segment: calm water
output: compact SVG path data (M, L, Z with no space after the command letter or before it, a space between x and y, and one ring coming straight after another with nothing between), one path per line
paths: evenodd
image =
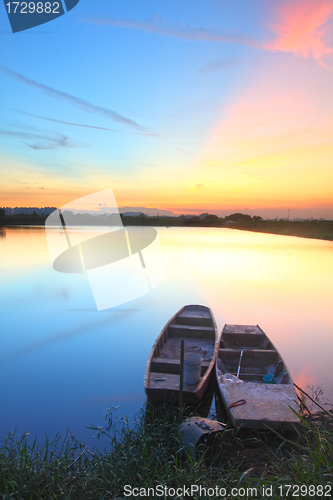
M227 229L195 228L159 228L158 232L162 246L166 275L164 282L149 294L115 308L97 312L89 284L85 275L64 274L54 271L50 263L44 228L0 228L0 301L1 307L0 364L1 389L0 437L17 427L17 434L27 431L41 438L46 434L51 437L68 426L79 439L93 445L93 432L85 428L91 424L102 425L105 412L110 405L119 407L115 414L132 420L144 401L143 379L146 362L154 340L170 317L185 304L195 303L207 305L212 309L220 332L225 323L244 324L259 324L269 336L284 358L296 383L304 388L323 383L326 395L333 403L333 314L332 310L333 282L333 242L252 233Z

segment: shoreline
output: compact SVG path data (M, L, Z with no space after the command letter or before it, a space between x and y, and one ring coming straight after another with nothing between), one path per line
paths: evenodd
M147 218L133 217L123 217L123 226L164 227L170 228L175 227L191 227L224 228L277 235L297 237L327 241L333 241L333 221L276 221L252 220L227 222L224 220L198 220L178 218L154 217ZM37 226L44 227L46 217L40 216L5 216L0 218L0 236L4 229L12 227ZM107 225L104 221L104 225Z
M333 241L333 222L329 221L278 221L274 222L268 221L262 221L258 222L237 223L237 226L233 225L232 229L244 230L253 232L285 236L302 237L300 238L315 239L325 241Z

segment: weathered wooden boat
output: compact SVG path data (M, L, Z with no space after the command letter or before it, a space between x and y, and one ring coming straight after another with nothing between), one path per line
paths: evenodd
M259 326L243 325L227 325L223 328L216 365L216 372L219 392L231 423L235 426L247 429L262 428L267 428L285 430L293 430L299 426L297 397L291 376L281 356L267 336Z
M217 355L219 344L217 327L212 312L208 307L200 305L186 305L171 318L155 341L147 363L144 382L146 394L151 401L160 401L165 402L171 400L176 401L179 397L181 340L184 339L184 348L185 358L190 354L197 354L202 358L198 383L186 383L186 376L183 385L183 400L186 405L196 405L202 399L209 381L209 377L213 370Z

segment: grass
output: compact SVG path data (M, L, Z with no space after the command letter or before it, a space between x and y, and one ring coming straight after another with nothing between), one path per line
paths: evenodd
M13 432L6 437L0 451L0 498L6 499L116 499L125 498L125 485L146 489L162 485L168 488L190 487L194 485L205 487L207 492L193 492L193 496L179 495L179 498L218 498L209 488L227 488L227 495L234 488L241 488L238 494L228 498L269 498L278 499L285 498L289 484L289 498L331 498L329 489L333 483L333 413L325 412L303 416L303 430L291 435L264 431L242 432L230 428L212 437L209 442L198 445L194 456L183 454L179 441L179 433L177 423L178 413L171 408L157 408L149 408L149 413L141 409L133 428L124 420L115 424L110 410L105 428L91 427L98 438L103 437L108 439L108 450L103 453L92 451L77 441L71 432L50 442L46 439L42 446L35 443L28 447L26 435L17 440ZM154 496L150 490L150 498L171 498L175 496ZM309 490L310 484L315 488L313 496ZM296 489L303 484L303 494ZM256 490L246 490L257 487L257 496L253 494Z

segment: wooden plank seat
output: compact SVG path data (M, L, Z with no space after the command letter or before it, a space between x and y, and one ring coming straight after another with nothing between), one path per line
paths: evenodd
M210 314L206 311L191 311L185 310L177 316L176 323L185 325L204 326L213 326L212 321Z
M180 378L179 374L161 373L150 372L149 379L149 384L152 389L164 389L170 391L179 391ZM193 392L193 388L198 384L191 385L193 384L188 384L184 383L184 391L188 390Z
M151 371L156 373L171 374L179 374L180 370L180 359L174 359L158 357L152 358L151 367ZM201 376L203 376L212 361L202 361L201 366Z
M215 339L215 330L213 327L199 326L190 325L174 324L170 324L168 327L168 335L172 337L176 337L187 338L187 337L200 338L200 339L205 338L213 340Z
M247 348L259 348L263 343L265 339L265 335L263 331L258 326L244 325L226 325L223 331L223 339L226 347L233 347L242 346L242 349Z
M219 349L219 356L223 354L224 353L228 353L232 354L234 353L238 355L239 356L241 351L243 350L244 351L248 350L255 353L266 355L266 353L274 353L278 352L274 349L256 349L245 347L247 348L239 347L234 347L232 348L227 348Z
M278 356L277 351L275 350L249 349L251 350L237 349L227 349L219 349L218 357L220 358L223 363L231 364L235 364L238 366L241 351L243 351L241 366L249 366L253 365L258 367L266 365L274 364Z

